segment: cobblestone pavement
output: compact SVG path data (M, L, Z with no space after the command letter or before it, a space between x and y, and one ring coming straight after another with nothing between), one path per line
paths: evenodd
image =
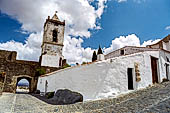
M55 110L51 109L51 105L49 105L28 94L17 94L7 93L3 93L3 94L0 98L0 113L46 113L53 112L50 110L54 110L53 111Z
M42 101L41 101L34 97L30 95L26 94L16 94L4 93L0 98L0 113L14 113L12 112L21 113L49 113L53 112L60 113L108 113L166 113L170 112L170 82L165 82L167 83L157 84L155 85L142 90L135 91L131 93L119 96L118 98L106 99L104 99L96 101L92 101L81 103L80 103L69 105L62 106L61 104L60 106L54 105L50 105Z
M170 113L170 82L166 82L166 83L159 84L155 84L154 86L146 88L141 90L135 91L131 93L119 96L118 98L106 99L95 101L88 102L75 104L73 105L66 106L62 106L58 107L58 112L62 112L66 113L70 112L74 112L93 113Z

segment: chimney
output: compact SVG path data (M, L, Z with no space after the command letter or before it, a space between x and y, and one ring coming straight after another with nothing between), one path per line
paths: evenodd
M50 19L50 16L48 16L48 19Z

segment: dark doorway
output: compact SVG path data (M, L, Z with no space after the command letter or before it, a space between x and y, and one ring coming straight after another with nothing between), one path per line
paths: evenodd
M166 76L168 80L169 78L169 64L165 64L166 66Z
M120 54L123 55L124 55L124 50L120 50Z
M48 83L47 79L45 82L45 95L47 93Z
M129 90L133 90L134 89L133 86L133 68L128 68L127 72L128 76L128 88Z
M166 76L168 80L169 78L169 64L165 63L166 69ZM167 62L169 62L169 58L167 57L166 56Z
M59 62L59 66L62 66L62 58L60 58Z
M152 75L152 82L154 83L158 83L158 72L157 68L158 64L157 66L157 61L158 59L154 57L151 57L151 61Z

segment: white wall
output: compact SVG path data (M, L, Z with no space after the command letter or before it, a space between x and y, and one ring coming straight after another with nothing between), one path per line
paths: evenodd
M105 60L105 58L103 54L98 54L97 56L97 60L100 61Z
M162 41L163 49L167 50L167 48L166 43Z
M41 64L41 66L45 66L54 67L59 67L59 59L58 55L49 55L45 54L47 55L42 55Z
M91 99L95 99L104 98L117 95L121 93L124 93L128 91L128 85L127 68L134 68L134 64L135 62L139 64L139 69L141 77L141 81L137 82L136 81L135 71L134 74L134 88L137 89L143 88L148 86L152 84L152 76L151 63L150 56L154 57L159 58L161 54L157 51L145 51L147 52L138 53L131 55L117 57L113 59L109 59L104 61L98 62L92 64L80 66L75 67L66 69L51 73L39 78L38 83L37 90L38 88L41 92L45 92L45 83L46 79L48 82L48 86L47 91L55 91L59 89L63 89L66 88L75 91L79 92L83 95L85 100ZM158 62L159 66L158 65L159 69L157 69L162 71L159 72L160 78L159 76L159 81L161 81L162 77L164 77L163 71L160 69L162 69L161 59L160 58Z
M170 81L170 72L169 71L169 75L166 75L166 65L164 64L168 63L166 64L170 64L170 62L167 62L167 58L169 58L170 61L170 53L169 52L161 51L160 52L160 62L161 66L160 64L160 69L161 73L160 71L161 75L160 75L163 80L163 78L167 78L167 76L169 76L168 78L169 78ZM170 71L170 66L169 65L169 69Z
M165 43L166 49L166 50L170 50L170 42L169 41Z
M59 67L59 62L61 57L63 60L62 49L64 47L60 46L51 44L48 44L44 43L42 50L43 55L42 53L41 66L57 67Z

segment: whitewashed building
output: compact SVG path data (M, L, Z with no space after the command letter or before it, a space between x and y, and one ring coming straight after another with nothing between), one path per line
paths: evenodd
M85 100L91 100L104 98L113 97L120 94L146 87L155 83L160 83L164 79L170 79L169 65L170 53L170 45L169 40L170 36L168 36L156 44L145 47L139 47L127 46L123 48L117 50L105 55L105 60L101 60L104 56L98 56L99 60L90 64L80 66L72 67L64 69L44 75L40 76L38 80L37 89L43 92L57 91L59 89L69 89L78 92L82 94ZM46 65L51 65L50 63Z

